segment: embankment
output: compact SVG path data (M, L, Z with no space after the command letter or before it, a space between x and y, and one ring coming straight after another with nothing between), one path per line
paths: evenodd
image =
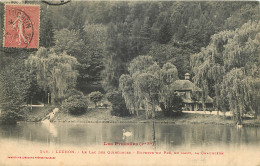
M79 123L149 123L153 122L153 119L150 119L146 120L145 117L145 113L144 111L140 111L138 116L119 117L113 116L110 115L110 109L100 108L91 108L88 112L82 115L74 116L76 115L71 115L62 111L59 112L55 115L54 122L58 122ZM196 113L193 113L185 112L181 115L177 117L165 117L162 112L158 112L156 113L156 117L154 120L155 123L184 124L209 124L224 125L228 125L232 126L236 124L235 123L231 118L232 117L228 116L224 119L224 117L223 116L214 114L215 113L209 114L204 114L200 112ZM243 121L244 126L260 126L260 121L252 118L248 118Z

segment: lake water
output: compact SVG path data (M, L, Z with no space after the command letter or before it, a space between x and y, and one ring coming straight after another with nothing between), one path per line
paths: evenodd
M40 165L56 165L61 163L71 165L78 163L77 165L84 165L89 162L93 165L111 164L112 165L167 165L170 163L175 163L175 165L220 165L234 165L255 165L260 164L260 127L246 127L239 129L233 126L211 125L191 125L157 124L153 127L152 123L88 123L77 124L73 123L21 123L15 126L0 126L1 154L1 161L0 165L11 165L15 164L22 165L35 165L35 162ZM55 159L23 159L9 157L34 157L38 156L49 157L55 157ZM123 129L133 134L127 137L123 135ZM125 153L131 153L130 155Z

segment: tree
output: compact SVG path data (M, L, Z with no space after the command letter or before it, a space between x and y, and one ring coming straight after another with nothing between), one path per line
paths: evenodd
M134 88L133 86L134 82L133 78L130 75L124 74L120 76L119 83L119 87L122 92L122 95L125 100L125 102L126 106L130 113L130 114L134 114L136 113L138 117L138 108L136 108L135 98L134 93Z
M60 30L55 32L55 44L54 48L58 53L65 52L72 56L76 58L79 63L77 67L79 74L77 82L76 88L86 94L92 92L90 91L96 90L103 91L101 83L102 78L101 77L101 72L104 68L103 58L105 55L106 27L100 24L86 24L82 19L79 18L74 20L70 25L70 30L66 28ZM78 11L82 9L77 8Z
M213 36L210 44L199 53L191 56L191 62L194 74L195 72L194 81L199 87L203 89L203 93L202 98L203 104L208 94L212 94L214 96L216 105L219 109L225 111L227 107L230 108L233 114L233 118L240 123L243 115L249 111L255 112L255 115L259 114L257 98L259 98L259 86L255 85L259 82L260 75L259 68L259 54L260 56L259 48L260 30L259 32L260 22L255 22L249 21L240 28L233 31L223 31Z
M74 55L77 59L80 64L78 68L79 74L79 76L77 80L77 88L86 94L91 92L92 91L104 91L102 87L102 77L101 73L104 68L104 63L103 59L105 55L105 49L106 31L105 26L101 25L96 25L89 24L85 25L85 35L81 38L85 38L86 42L84 46L81 50L80 54L76 55Z
M122 97L120 92L118 91L115 91L107 93L107 98L108 100L112 105L111 115L114 116L128 116L130 115L128 110L127 109L123 98Z
M132 114L136 113L138 116L138 112L141 103L145 103L146 113L147 120L149 116L152 113L153 118L155 116L154 111L155 111L156 97L159 94L156 92L157 88L157 84L159 84L159 80L155 81L155 78L153 74L148 72L148 71L152 72L157 70L158 72L159 66L153 61L152 57L148 56L139 56L132 60L128 69L130 74L131 75L121 75L119 82L120 89L125 100L126 104L127 107L131 114ZM150 105L148 105L152 103L153 107L151 112Z
M63 98L65 91L66 91L75 87L78 74L77 70L75 70L77 63L78 65L77 59L64 53L57 55L53 50L49 51L48 52L46 48L39 48L35 55L31 55L26 61L26 65L30 68L31 72L35 72L37 76L37 80L40 87L42 87L45 91L46 92L50 92L51 94L51 99L54 104L58 102L61 102L60 99Z
M240 3L235 3L233 2L232 6L233 10L232 8L233 11L225 21L224 26L224 28L234 30L237 28L239 28L245 23L249 20L259 20L260 15L259 14L259 8L257 7L258 3L259 2L244 3L246 2ZM238 10L234 10L234 8L236 9L240 9Z
M233 102L229 102L229 106L235 119L236 119L239 124L241 124L243 114L247 113L246 108L248 107L252 104L249 98L250 92L250 83L245 79L246 77L245 73L243 68L238 68L240 69L235 68L237 69L232 69L231 71L227 73L223 79L222 90L225 91L224 94L227 94L228 100ZM228 89L232 89L231 91Z
M103 96L103 94L101 92L97 91L95 92L93 92L89 94L90 99L93 103L94 102L96 108L98 102L100 102L102 100Z
M172 64L168 62L165 64L164 64L161 70L161 80L163 85L167 86L171 84L175 81L179 79L178 76L178 71L176 67Z
M169 62L176 66L178 70L178 74L179 78L184 78L184 74L188 72L190 72L190 62L189 64L191 54L195 53L195 52L191 44L177 41L173 41L171 42L163 45L156 43L152 43L151 47L148 53L148 55L152 56L153 58L158 64L161 67L168 62Z
M159 31L159 37L158 39L159 43L163 44L167 44L171 39L172 38L171 25L168 19L166 18L165 18L164 22L160 28Z
M179 79L178 75L178 71L176 67L172 64L168 62L165 64L164 64L160 72L160 78L161 82L160 85L161 85L159 94L160 100L160 106L166 116L170 116L180 113L182 109L183 103L181 98L174 93L174 90L172 86L171 86L175 81Z
M165 116L173 116L180 115L183 107L184 106L183 103L182 98L179 96L172 90L167 93L167 97L165 101L164 102L160 102L160 106Z
M74 55L72 56L78 55L79 52L81 52L81 50L84 45L83 40L78 38L78 32L74 30L62 29L60 30L55 32L54 34L55 44L54 48L57 53L60 53L65 52L70 55Z
M106 52L104 56L104 69L102 73L103 81L103 88L107 91L109 91L117 89L119 84L119 78L121 74L126 73L126 63L131 58L128 58L127 41L127 36L126 32L122 32L122 29L126 29L124 24L120 23L115 25L113 24L109 24L107 28L107 29Z
M26 98L28 97L28 93L31 86L31 83L30 74L26 69L24 65L24 63L18 62L19 61L13 59L11 63L3 69L1 70L0 75L0 105L2 112L1 119L3 123L6 123L13 124L17 122L15 121L22 120L23 116L23 105L25 105Z
M126 106L130 113L138 115L138 111L141 105L145 105L144 106L146 113L146 119L151 118L149 117L155 118L155 111L156 107L160 102L168 108L170 106L168 101L172 96L169 91L171 90L168 86L178 79L178 73L177 68L173 65L169 63L165 64L162 69L159 66L152 58L151 56L139 56L132 60L129 66L129 71L130 75L124 74L120 76L119 83L119 87L122 92L122 95L125 100ZM161 108L165 110L165 107Z
M52 13L47 9L43 6L43 10L41 10L41 14L40 31L40 39L39 43L40 47L43 47L48 48L54 46L54 30L51 18L52 17L51 15Z
M142 73L136 77L135 84L135 94L138 99L139 99L138 103L143 103L146 111L146 119L149 119L150 117L155 118L155 109L157 104L158 106L158 101L159 99L158 94L159 90L160 82L159 78L155 76L151 73Z
M155 63L155 62L151 56L139 56L135 58L131 61L131 62L128 69L130 74L130 75L134 75L134 73L141 73L145 71L151 66Z
M63 110L67 110L70 114L77 115L83 114L87 112L88 106L87 97L86 97L82 94L78 95L75 95L71 96L63 101L61 106Z

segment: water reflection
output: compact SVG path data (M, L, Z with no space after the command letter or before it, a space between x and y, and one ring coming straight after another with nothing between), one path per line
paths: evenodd
M124 165L168 165L172 164L177 165L210 165L218 166L220 162L223 165L260 165L259 154L260 137L259 134L260 128L252 127L245 127L238 130L236 127L211 125L181 125L155 124L155 130L156 146L115 146L115 142L122 143L149 143L153 142L153 124L120 124L97 123L87 124L53 123L54 124L31 123L22 123L15 126L0 126L0 144L3 151L0 156L0 165L35 165L35 161L39 165L63 165L60 163L66 163L66 165L89 165L95 161L102 165L123 165L120 163L128 163ZM6 160L9 155L16 156L55 156L56 160ZM197 155L194 153L217 152L223 153L223 155ZM131 132L133 136L123 139L123 133L122 129ZM131 155L112 155L111 152L131 152ZM152 153L161 152L163 155L145 155L144 152ZM72 154L64 154L59 152L65 150L76 152ZM90 155L90 151L98 153L102 150L102 154ZM113 143L113 146L104 146L104 142ZM168 156L167 152L174 153ZM182 153L188 153L183 156Z
M65 144L79 146L85 146L102 145L106 142L114 143L115 142L153 142L153 131L152 124L115 124L103 123L80 124L58 123L22 123L15 126L1 126L0 131L0 139L10 139L18 141L23 140L34 142L40 142L48 144L61 145ZM167 149L182 148L205 147L214 146L237 147L241 145L260 145L260 128L252 127L244 128L237 130L237 128L230 126L204 125L180 125L156 124L155 129L156 147ZM123 139L123 133L122 128L132 133L132 135Z
M58 135L56 126L48 120L47 119L41 122L41 123L44 128L48 130L47 131L54 137L58 137L56 136Z

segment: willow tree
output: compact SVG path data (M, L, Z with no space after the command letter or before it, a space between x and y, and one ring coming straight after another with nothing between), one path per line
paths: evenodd
M77 63L78 65L77 59L73 57L68 55L65 53L60 54L56 54L53 50L49 51L48 52L46 48L39 48L35 55L30 55L26 63L27 66L30 67L31 71L36 73L37 79L38 84L46 91L44 92L50 91L52 103L55 103L59 101L64 95L67 90L75 87L78 73L76 69L75 70Z
M178 71L176 67L172 64L168 62L169 63L164 64L161 70L160 71L160 79L161 83L160 84L162 85L160 93L161 93L161 98L167 97L165 95L169 90L169 86L175 81L179 79L178 75Z
M159 76L158 71L160 71L160 67L154 61L151 56L139 56L134 59L131 62L128 69L130 75L122 74L119 80L119 86L126 103L127 108L130 112L132 114L136 113L138 116L138 110L142 104L145 108L146 112L146 116L147 120L150 115L155 116L155 111L156 95L158 95L158 91L157 88L159 84Z
M234 68L224 76L222 87L222 91L227 91L222 93L227 94L227 96L230 102L230 108L232 111L232 113L239 123L241 123L241 118L244 113L246 113L251 104L250 97L251 93L250 91L251 89L250 84L250 80L246 79L245 71L244 68Z
M133 76L134 74L139 72L139 73L147 71L147 69L155 63L155 62L151 56L139 56L135 58L130 62L130 64L128 70L130 74L131 75Z
M195 72L194 80L197 85L204 90L203 99L202 101L205 101L205 96L208 94L215 96L215 102L218 109L225 110L228 101L228 106L233 113L233 117L236 117L236 120L240 120L243 113L248 112L245 110L251 110L257 114L259 108L257 103L257 98L259 98L259 86L257 86L257 82L259 82L260 75L259 66L259 57L260 53L259 49L260 29L260 22L255 22L249 21L240 28L233 31L223 31L212 36L210 44L199 53L191 56L191 64L194 74Z
M159 100L161 109L167 111L171 112L173 107L172 108L173 104L172 102L173 98L177 95L174 95L174 91L172 90L171 85L172 83L179 79L178 75L178 71L176 67L172 64L168 62L167 63L163 65L162 69L160 71L160 83Z
M146 119L148 119L151 115L153 119L154 117L155 119L155 109L157 104L158 106L159 102L160 80L159 73L160 75L160 67L156 64L158 63L154 63L154 64L150 66L145 70L144 69L142 73L136 73L133 75L134 81L134 94L138 100L138 103L142 103L143 104L146 111Z
M133 80L131 76L126 74L124 74L120 76L119 83L119 88L121 89L123 98L125 99L126 106L130 113L130 114L134 114L136 113L138 117L138 108L136 108L137 105L135 99L134 93Z
M173 65L169 63L165 64L162 69L159 66L152 58L151 56L139 56L132 60L128 68L130 75L122 74L119 80L120 90L122 91L122 95L125 100L127 108L132 114L136 113L138 116L138 109L142 106L145 108L147 120L150 117L155 118L155 110L160 101L166 103L170 96L168 95L169 85L178 79L178 73L177 68Z

